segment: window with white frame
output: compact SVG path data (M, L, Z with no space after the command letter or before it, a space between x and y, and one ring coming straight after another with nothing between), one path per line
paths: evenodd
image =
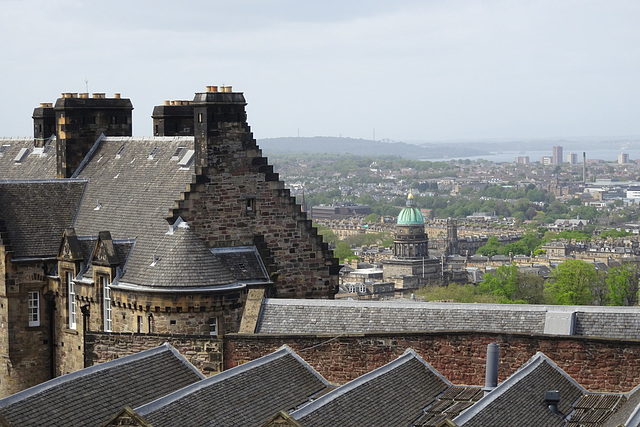
M68 271L66 273L66 277L68 293L68 325L69 329L76 329L76 306L75 295L76 297L75 288L75 284L73 281L73 273Z
M111 291L109 286L109 282L108 278L104 276L100 276L100 281L103 293L103 326L105 332L112 332L112 319L111 296Z
M39 297L40 291L28 291L28 310L29 326L32 327L36 326L40 326L40 301Z
M218 334L218 321L217 317L213 317L209 319L209 335L212 336L217 336Z

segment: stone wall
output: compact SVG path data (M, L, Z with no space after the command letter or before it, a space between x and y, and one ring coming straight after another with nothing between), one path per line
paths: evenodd
M337 292L339 264L328 247L284 185L258 147L246 121L244 96L239 93L208 93L197 93L194 102L194 115L198 118L194 126L196 176L171 213L173 220L182 217L208 247L256 245L270 275L276 282L278 297L331 297Z
M86 339L87 343L86 352L89 365L97 364L156 347L167 342L175 348L192 364L205 375L210 375L220 372L223 367L222 339L206 336L180 336L160 334L114 333L88 332Z
M225 370L269 353L286 343L329 381L342 384L398 358L408 347L413 349L445 377L457 385L484 385L487 344L497 342L500 348L499 380L503 381L540 350L586 389L592 391L625 392L640 384L640 342L555 336L459 332L455 333L368 334L357 336L353 335L325 336L285 336L235 335L226 337L224 351Z
M5 246L1 246L0 255L2 263L0 269L0 343L2 362L2 368L0 372L0 397L4 397L45 381L51 378L49 329L47 306L43 296L47 285L47 279L44 273L46 269L44 262L12 262L10 251L5 252ZM28 312L28 296L30 291L39 291L39 305L40 321L39 325L30 326Z

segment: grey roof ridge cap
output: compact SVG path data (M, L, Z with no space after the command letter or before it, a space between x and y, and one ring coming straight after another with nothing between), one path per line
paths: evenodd
M46 183L58 183L79 182L83 182L88 183L90 179L86 178L51 178L49 179L0 179L0 184L20 184L31 183L35 184Z
M410 307L426 309L435 308L433 309L478 310L509 311L532 311L545 312L608 313L636 313L640 316L640 306L562 306L527 304L496 304L474 303L447 303L424 301L405 300L383 301L357 300L300 299L286 298L266 298L264 302L268 305L297 305L320 306L326 305L337 306L362 307Z
M119 277L122 277L126 271L129 260L136 244L136 238L132 239L129 239L117 242L120 244L131 244L131 247L130 247L125 260L124 261L121 268L121 273Z
M277 350L269 354L221 372L217 374L182 388L136 408L133 410L140 416L144 416L192 394L210 386L260 366L293 353L289 347L283 346Z
M547 356L542 352L538 352L508 378L499 385L487 395L483 396L480 400L452 420L456 424L461 426L487 407L491 403L507 391L514 385L524 378L535 369L546 362L577 386L582 393L586 394L588 390L585 389L565 372L560 368Z
M75 230L75 227L80 210L81 207L84 201L85 197L88 187L89 179L85 179L85 185L75 210L75 213L72 222L72 226Z
M58 385L108 369L118 365L122 365L140 360L153 355L159 354L172 348L167 342L157 347L137 353L108 361L61 376L55 378L4 398L0 400L0 409L4 408L25 399L51 389ZM178 354L180 358L184 360L184 356Z
M326 379L318 372L307 362L299 355L288 346L284 343L277 351L283 350L288 352L292 356L303 366L307 369L315 376L326 386L330 386L332 384Z
M290 416L297 420L300 420L311 413L341 396L357 388L371 380L387 373L414 358L416 352L406 352L394 360L372 371L366 373L333 390L310 403L299 409L290 413Z
M20 257L12 258L11 261L14 262L26 262L41 261L56 260L58 256L42 256L40 257Z
M138 141L145 141L152 142L156 141L179 142L183 141L188 142L194 142L195 138L194 136L105 136L103 140L106 142Z
M249 252L257 249L255 245L246 245L244 246L233 246L223 247L209 248L209 251L213 253L221 253L228 252L245 251Z
M161 346L165 346L168 350L172 352L177 359L181 361L184 365L195 373L202 380L208 378L203 374L191 363L175 348L168 342L164 342Z
M640 424L640 405L637 405L630 415L626 420L623 426L636 427Z
M635 393L640 391L640 384L636 386L633 389L628 392L623 395L628 398Z
M218 292L236 290L244 289L247 285L242 282L235 282L230 284L199 287L154 287L134 284L123 281L119 281L118 285L111 285L112 288L116 289L133 290L162 293L169 292L198 292L207 291ZM264 282L264 284L269 284L272 282Z
M101 133L94 143L91 148L88 152L75 170L71 177L72 178L76 178L79 174L84 168L91 158L97 149L100 143L105 137L104 133Z
M427 362L416 352L411 348L407 348L403 354L411 353L409 354L411 354L418 360L422 363L437 376L449 387L454 386L454 384L452 383L446 378L437 370L431 365Z

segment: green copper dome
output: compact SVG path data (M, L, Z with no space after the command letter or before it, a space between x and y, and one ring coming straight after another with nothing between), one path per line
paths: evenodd
M412 193L410 192L407 199L406 207L402 209L398 216L397 225L424 225L424 220L423 216L421 212L415 205Z

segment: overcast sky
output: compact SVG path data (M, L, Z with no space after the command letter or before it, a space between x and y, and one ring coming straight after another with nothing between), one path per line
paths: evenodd
M166 99L191 99L207 85L231 85L246 96L249 122L256 138L287 136L343 136L371 139L388 139L400 141L430 141L470 139L640 135L640 2L636 0L463 1L399 0L388 1L338 0L306 1L282 0L194 1L130 0L124 1L0 0L0 63L3 100L0 104L0 136L31 136L33 108L41 102L54 102L61 92L86 92L86 78L90 92L120 93L134 102L134 135L152 135L151 109Z

